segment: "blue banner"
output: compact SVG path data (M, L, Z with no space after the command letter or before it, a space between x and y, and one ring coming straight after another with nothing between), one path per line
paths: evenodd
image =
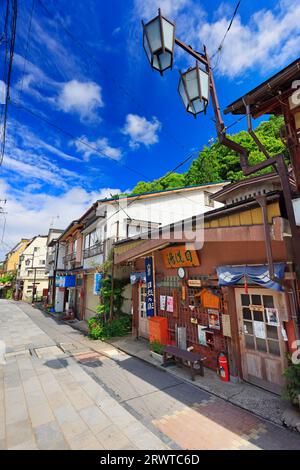
M94 295L98 295L100 294L102 279L102 273L95 273L94 276Z
M68 275L66 276L56 276L55 285L57 287L64 287L62 288L71 287L75 287L76 283L76 276L74 275Z
M277 283L270 279L269 273L268 266L264 265L258 266L225 266L217 267L217 271L219 282L219 286L225 286L237 284L241 281L244 276L252 283L257 284L265 288L272 289L276 291L282 291L283 289L281 285ZM284 275L285 263L274 263L274 271L275 275L278 279L282 279Z
M152 257L146 257L145 260L146 282L146 313L148 317L153 317L154 315L154 290L153 261Z

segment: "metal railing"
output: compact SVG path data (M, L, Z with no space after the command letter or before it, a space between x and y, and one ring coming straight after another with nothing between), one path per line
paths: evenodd
M98 243L88 248L84 249L83 253L83 257L84 259L95 256L99 254L103 253L103 243L101 242Z

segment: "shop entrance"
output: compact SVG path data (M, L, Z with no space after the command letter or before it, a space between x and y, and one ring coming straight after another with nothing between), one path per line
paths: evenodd
M285 308L283 300L283 294L267 289L263 289L249 288L247 295L243 289L235 289L238 320L241 355L242 369L244 380L248 381L276 393L280 393L283 383L282 373L286 365L285 354L286 349L285 345L282 318L282 309Z
M139 336L146 338L150 337L149 336L149 331L147 314L146 309L146 284L141 284L139 287Z

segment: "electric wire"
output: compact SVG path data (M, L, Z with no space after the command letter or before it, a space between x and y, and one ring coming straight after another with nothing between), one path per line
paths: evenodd
M232 26L234 20L237 14L241 1L242 0L239 0L237 3L234 11L228 26L220 43L218 47L215 52L214 52L210 58L211 61L218 53L218 56L216 62L212 68L212 70L214 70L219 66L221 59L221 55L223 50L223 46L226 38Z

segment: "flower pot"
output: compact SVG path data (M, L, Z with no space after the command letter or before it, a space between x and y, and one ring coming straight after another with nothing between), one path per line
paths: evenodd
M150 351L150 355L153 356L151 357L161 364L163 363L163 357L162 355L157 353L153 351Z

